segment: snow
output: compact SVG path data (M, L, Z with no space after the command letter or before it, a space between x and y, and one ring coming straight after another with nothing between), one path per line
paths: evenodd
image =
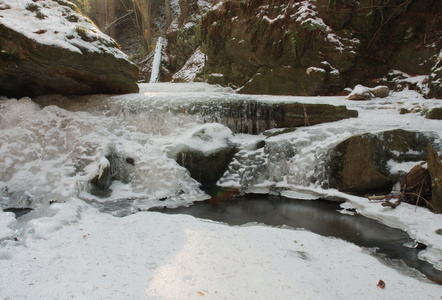
M283 15L278 15L276 18L272 19L265 15L264 17L263 15L263 20L267 21L270 24L272 24L280 20L282 20L286 17Z
M338 239L323 237L306 231L267 227L252 224L240 227L233 227L180 215L165 215L154 212L142 212L123 218L117 218L101 213L80 201L73 199L67 203L60 205L52 218L44 218L38 223L28 224L27 235L23 242L7 241L2 244L0 265L5 272L0 273L0 297L23 298L31 295L36 298L54 299L68 295L73 298L102 299L106 298L133 299L196 299L204 296L210 299L372 299L431 299L440 297L442 286L406 276L385 265L363 249ZM75 215L77 220L69 224L61 224L61 219ZM387 284L384 290L376 286L381 279ZM33 236L32 231L46 233L39 237ZM66 216L58 216L63 210Z
M184 133L182 137L177 140L176 148L187 147L199 151L205 154L209 154L217 151L220 149L228 148L232 143L228 141L234 136L232 132L229 128L217 123L206 123L188 132Z
M50 299L67 297L94 299L113 298L128 299L191 299L205 296L209 298L267 299L438 299L442 294L442 287L418 276L406 275L384 264L367 250L338 239L320 236L304 230L268 227L257 224L235 227L179 215L167 215L143 210L155 207L185 206L208 197L183 168L166 154L177 145L186 144L208 152L234 142L240 149L218 185L252 191L280 193L285 196L312 200L322 196L335 196L348 199L342 206L392 227L403 229L414 239L428 246L419 256L442 270L442 236L434 232L442 227L442 217L422 208L403 203L394 210L364 198L348 195L326 187L327 178L321 177L322 163L327 156L327 150L350 136L367 132L373 133L400 128L432 135L441 145L442 129L439 120L430 120L417 113L399 114L400 109L416 106L430 108L440 106L440 100L427 100L415 91L392 93L386 98L360 102L348 101L343 97L298 97L236 94L230 89L203 83L181 84L157 83L140 85L140 93L116 96L98 95L84 97L46 96L33 99L0 99L0 204L3 209L10 207L33 207L33 211L17 220L12 213L0 211L0 267L8 272L0 272L0 298L15 298L29 297ZM208 122L203 115L188 114L194 107L213 106L223 101L247 101L269 103L328 103L358 110L359 117L302 128L276 136L235 134L222 125ZM95 195L87 182L108 164L110 156L119 162L120 179L113 181L108 195ZM390 162L390 168L405 171L413 166ZM264 140L267 147L256 149L256 143ZM105 204L112 208L106 213L98 211ZM385 290L377 286L379 280L386 282ZM133 158L133 165L124 162ZM123 218L112 216L130 214Z
M8 8L1 11L1 23L6 26L22 34L28 38L42 44L64 48L77 53L91 52L108 53L120 59L129 60L126 54L121 51L114 40L100 31L91 21L77 12L78 10L74 4L68 1L62 0L43 0L34 2L23 0L16 0L12 1L7 1ZM40 18L36 17L39 12Z
M181 80L185 82L191 82L196 78L197 74L201 72L203 69L205 65L205 54L201 52L200 48L199 46L185 64L182 69L173 75L173 80L176 81Z

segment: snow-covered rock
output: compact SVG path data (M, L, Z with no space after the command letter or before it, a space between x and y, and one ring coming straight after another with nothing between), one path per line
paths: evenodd
M346 99L351 100L369 100L376 97L380 98L384 98L388 96L389 94L389 88L386 86L378 86L373 88L369 88L362 85L357 85L353 90L346 98Z
M182 139L178 141L177 145L170 154L175 158L177 162L188 170L193 178L202 184L214 184L223 175L238 149L229 141L233 136L232 131L228 128L220 124L214 123L209 123L201 126L195 130L193 130L184 135Z
M9 1L0 11L1 22L0 27L0 94L12 97L33 96L48 94L77 94L110 93L129 93L139 91L136 81L138 77L138 69L119 48L115 41L101 32L91 21L79 13L78 8L69 1L61 0L56 1L44 0L33 2L23 0Z

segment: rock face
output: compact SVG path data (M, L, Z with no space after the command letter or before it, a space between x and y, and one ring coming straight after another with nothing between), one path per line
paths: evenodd
M421 133L411 132L397 129L399 130L387 131L377 135L371 134L366 134L352 137L340 143L333 149L332 154L328 163L329 169L330 187L338 189L345 192L360 194L382 192L390 192L393 184L399 178L396 178L398 174L391 174L388 168L388 161L393 160L398 162L419 161L426 160L427 154L426 148L428 144L433 142L432 138L428 137Z
M429 78L429 91L427 95L430 98L437 98L442 99L442 49L439 53L436 64L434 66L431 70L431 72Z
M299 127L331 122L359 116L357 110L348 110L346 106L337 106L326 104L319 104L284 102L278 102L268 103L251 99L244 100L224 100L212 102L197 102L193 105L179 106L175 108L177 112L183 112L187 114L199 115L209 122L218 122L228 127L235 133L239 133L258 134L266 130L276 128Z
M373 79L384 77L392 69L405 71L411 75L428 74L436 62L436 58L441 46L440 34L441 30L441 16L432 12L442 10L440 1L399 0L374 2L318 0L314 1L251 1L237 1L229 0L218 4L201 18L201 29L197 31L201 40L201 49L208 57L202 78L214 83L229 85L240 88L241 93L305 95L340 95L345 87L360 84L373 87Z
M118 45L110 38L101 33L91 22L81 15L73 4L64 0L54 1L47 0L29 4L21 0L12 2L0 11L1 20L0 29L0 94L10 97L35 96L47 94L57 94L80 95L99 93L127 93L138 92L138 87L136 81L138 77L138 68L118 49Z

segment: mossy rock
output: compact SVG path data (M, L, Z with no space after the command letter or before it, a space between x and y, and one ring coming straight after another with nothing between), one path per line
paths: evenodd
M442 107L438 107L440 108L434 108L429 111L426 117L426 118L431 119L438 120L442 120Z
M393 159L398 162L411 161L421 161L426 160L427 156L427 145L433 143L433 139L425 134L418 132L413 132L400 129L388 131L383 132L380 136L384 142L386 147L389 151L389 156Z
M393 185L398 178L397 174L392 174L388 167L389 159L398 162L419 161L426 160L427 154L426 148L429 143L433 143L434 139L418 132L413 132L397 129L399 130L386 131L375 135L370 133L354 136L340 143L333 149L329 159L326 164L329 168L329 187L336 188L342 191L361 195L370 193L385 192L390 192Z
M390 191L393 183L389 176L386 166L389 158L388 153L385 149L381 139L371 134L366 134L359 136L354 136L340 143L334 148L330 166L330 187L346 192L358 194L363 194L369 191Z

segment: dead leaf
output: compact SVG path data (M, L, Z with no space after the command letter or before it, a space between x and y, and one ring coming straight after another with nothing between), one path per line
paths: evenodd
M47 30L43 29L41 29L33 33L39 34L43 34L47 32Z
M378 284L376 285L382 289L384 289L386 286L385 282L383 280L379 280Z
M199 291L197 293L203 296L204 296L204 293L203 293Z

